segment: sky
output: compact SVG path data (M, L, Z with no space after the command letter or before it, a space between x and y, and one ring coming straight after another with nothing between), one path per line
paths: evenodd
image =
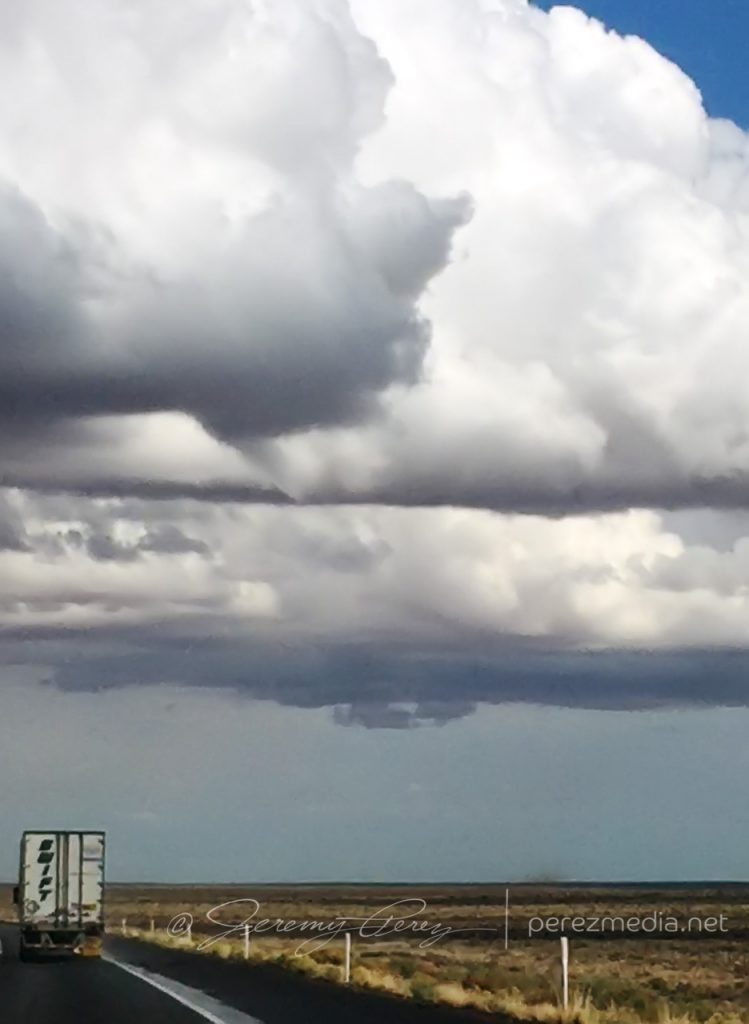
M699 0L586 0L575 5L623 35L635 35L644 38L657 50L684 70L699 86L707 112L713 117L730 119L745 129L749 126L749 71L745 57L744 41L749 33L749 7L744 0L713 0L709 3ZM547 11L555 5L551 0L536 0L536 6Z
M0 876L12 877L22 828L106 827L111 875L124 880L283 880L748 879L749 814L741 809L749 694L749 413L744 354L749 320L749 142L739 104L743 69L730 63L738 33L715 29L715 60L699 59L708 31L680 5L659 19L637 5L543 10L522 0L188 0L175 12L134 0L59 5L40 0L0 14L0 488L0 767L4 787Z

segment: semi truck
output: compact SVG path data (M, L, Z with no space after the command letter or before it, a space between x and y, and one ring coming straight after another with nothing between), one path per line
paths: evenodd
M51 956L71 954L100 957L104 928L104 891L105 833L100 831L44 831L25 831L21 839L19 884L14 892L20 930L19 955L22 960L33 960Z

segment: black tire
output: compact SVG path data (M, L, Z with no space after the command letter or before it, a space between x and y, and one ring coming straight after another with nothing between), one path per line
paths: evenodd
M19 948L19 961L26 963L34 962L36 959L36 952L22 945Z

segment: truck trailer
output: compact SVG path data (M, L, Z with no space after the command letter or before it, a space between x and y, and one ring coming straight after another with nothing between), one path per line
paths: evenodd
M100 831L24 831L21 841L19 885L14 892L20 931L19 954L22 960L38 959L47 956L71 954L100 957L104 928L104 889L105 833Z

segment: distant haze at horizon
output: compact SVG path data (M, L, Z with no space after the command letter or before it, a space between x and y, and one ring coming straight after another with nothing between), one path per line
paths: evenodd
M642 712L585 711L513 704L491 707L443 727L385 731L339 727L325 710L293 709L205 689L176 690L144 688L72 695L27 685L8 691L25 704L34 692L48 724L36 733L42 748L56 758L53 778L20 731L6 742L5 756L35 794L32 809L22 796L6 798L0 876L14 877L18 837L23 827L104 827L108 836L108 878L121 880L183 882L250 879L256 883L320 881L517 881L555 877L628 880L749 880L749 819L743 801L749 709L669 710ZM95 776L55 754L75 747L84 736ZM147 716L150 740L125 776L116 769L140 736ZM209 739L220 722L222 741L212 746ZM63 792L66 822L59 820Z

